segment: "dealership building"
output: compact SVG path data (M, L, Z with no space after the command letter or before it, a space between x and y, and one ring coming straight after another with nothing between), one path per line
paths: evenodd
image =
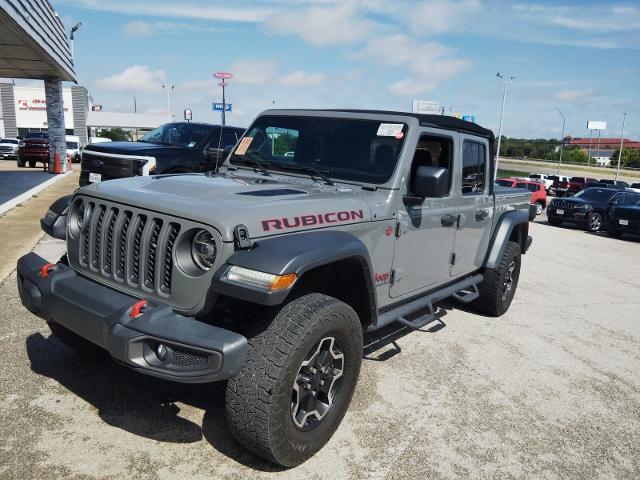
M95 105L86 88L82 86L72 85L62 88L62 98L64 117L64 126L66 135L75 135L79 137L81 146L87 145L89 136L98 136L101 129L116 128L148 130L159 126L168 121L168 116L161 114L147 114L103 111L101 106ZM0 83L0 137L23 137L30 132L48 130L47 115L47 104L44 86L26 86L14 85L11 81L4 83Z

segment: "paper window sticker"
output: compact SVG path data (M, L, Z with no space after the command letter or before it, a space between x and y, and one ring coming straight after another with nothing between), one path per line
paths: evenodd
M402 131L404 124L386 123L381 123L378 129L377 134L379 136L394 137L398 133L402 133Z
M237 155L244 155L253 141L253 137L243 137L243 138L240 142L234 153Z

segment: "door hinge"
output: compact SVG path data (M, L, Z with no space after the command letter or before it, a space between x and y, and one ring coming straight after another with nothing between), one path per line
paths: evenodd
M409 222L403 220L398 222L396 226L396 232L395 236L398 237L402 236L404 234L408 231L409 226Z

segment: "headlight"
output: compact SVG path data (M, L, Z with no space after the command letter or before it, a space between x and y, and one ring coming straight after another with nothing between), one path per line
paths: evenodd
M289 288L296 280L296 273L282 275L278 275L252 270L237 266L230 266L223 278L236 284L237 283L244 284L270 291L275 291Z
M194 261L198 267L205 271L210 269L214 265L217 253L217 249L215 240L209 232L205 230L200 230L193 238L191 246L191 254Z
M585 210L590 210L592 208L589 204L585 204L580 207Z
M87 214L85 202L81 199L78 199L69 210L68 221L68 227L71 233L75 237L79 236L84 227Z

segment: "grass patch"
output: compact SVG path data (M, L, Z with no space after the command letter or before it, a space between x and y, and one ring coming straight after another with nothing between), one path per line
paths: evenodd
M514 170L504 169L498 169L497 178L521 177L528 178L529 173L527 172Z

